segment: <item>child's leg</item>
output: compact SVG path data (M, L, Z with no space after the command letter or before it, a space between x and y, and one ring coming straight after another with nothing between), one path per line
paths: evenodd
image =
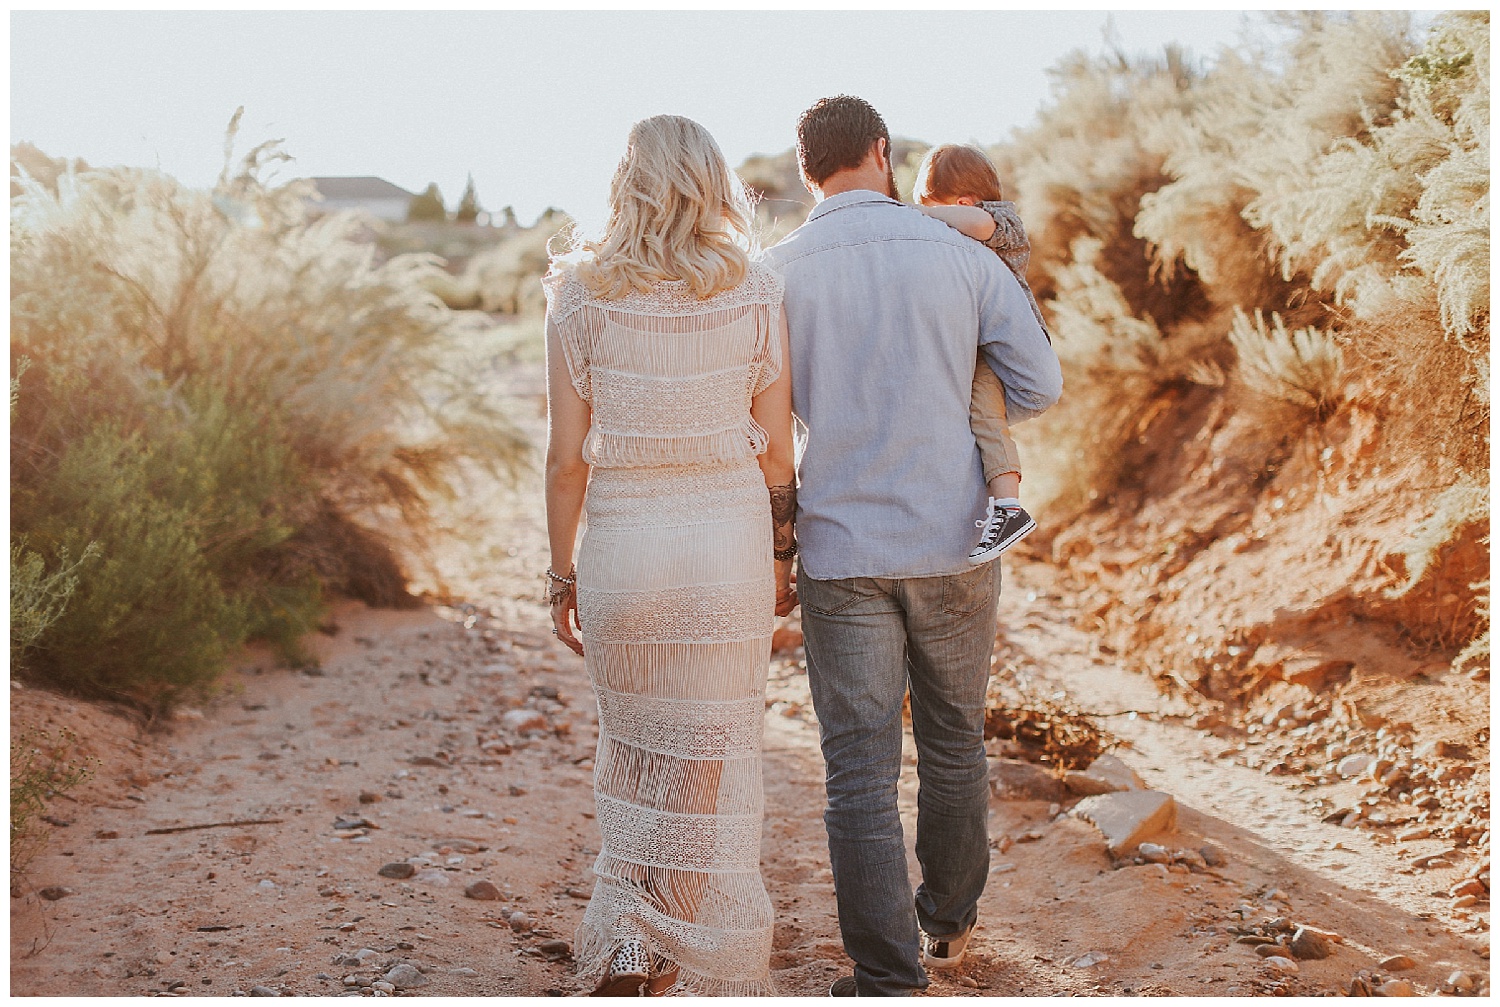
M987 481L989 495L1000 500L1018 500L1020 489L1020 476L1016 473L1002 473Z
M1018 500L1021 479L1018 450L1009 433L1003 385L990 367L982 360L976 366L971 398L971 427L980 451L984 477L992 498Z

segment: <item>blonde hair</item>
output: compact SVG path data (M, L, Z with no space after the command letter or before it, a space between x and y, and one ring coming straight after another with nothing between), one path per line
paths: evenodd
M739 285L748 273L752 235L752 207L741 180L730 169L714 138L698 123L682 116L660 115L635 122L611 182L608 217L601 237L576 241L570 260L574 274L597 298L616 299L634 291L646 292L660 280L684 280L695 297L703 299ZM552 271L564 269L564 256L554 257Z

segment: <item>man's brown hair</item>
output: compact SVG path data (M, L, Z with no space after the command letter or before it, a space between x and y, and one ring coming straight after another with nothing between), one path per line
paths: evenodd
M890 157L890 135L883 118L868 102L855 96L839 95L821 99L802 113L797 124L797 150L799 167L806 181L819 186L837 171L858 167L869 153L871 145L878 139L886 140L886 156Z

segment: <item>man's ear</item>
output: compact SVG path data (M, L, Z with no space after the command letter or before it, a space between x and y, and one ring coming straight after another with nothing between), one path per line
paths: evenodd
M876 156L877 162L877 166L883 170L892 164L890 141L882 137L876 139L872 145L872 153ZM880 163L883 158L884 164Z

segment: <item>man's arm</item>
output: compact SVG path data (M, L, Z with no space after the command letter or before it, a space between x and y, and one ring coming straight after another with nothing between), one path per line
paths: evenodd
M1063 390L1060 365L1045 332L1033 312L1025 292L1011 271L994 256L986 252L974 257L979 309L979 351L1005 387L1008 421L1015 423L1037 416L1058 401Z

